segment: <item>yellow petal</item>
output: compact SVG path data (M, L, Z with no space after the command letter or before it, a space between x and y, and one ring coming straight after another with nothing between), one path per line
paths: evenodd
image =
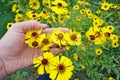
M38 69L38 74L44 74L44 66L42 64Z

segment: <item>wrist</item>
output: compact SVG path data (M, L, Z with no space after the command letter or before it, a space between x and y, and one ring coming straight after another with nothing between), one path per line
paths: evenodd
M4 80L5 78L6 76L7 78L7 73L6 72L4 63L2 59L1 58L0 56L0 80Z

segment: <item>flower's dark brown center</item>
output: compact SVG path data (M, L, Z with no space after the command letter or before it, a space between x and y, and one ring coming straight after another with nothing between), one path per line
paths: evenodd
M109 31L110 30L113 28L109 27Z
M115 42L114 45L117 45Z
M100 32L96 31L95 34L96 37L100 37Z
M19 21L21 18L22 17L18 17Z
M62 3L58 3L57 5L60 9L62 7Z
M63 64L59 64L57 68L58 72L64 72L65 70L65 66Z
M38 46L38 42L37 41L33 41L32 44L32 46L37 47Z
M45 40L44 38L42 42L45 44L48 44L49 42L49 41L46 37Z
M14 8L17 10L18 10L18 7Z
M100 51L97 52L100 53Z
M109 6L105 5L104 8L107 8Z
M105 35L108 39L109 38L111 34L108 32L106 32Z
M36 16L37 15L33 14L32 17L35 18Z
M77 37L74 33L72 36L71 34L71 38L73 41L77 39Z
M86 11L82 10L82 14L83 13Z
M93 35L88 36L90 37L90 40L95 40L95 36Z
M13 25L9 24L9 28L10 27Z
M43 11L44 14L46 14L46 11Z
M58 39L63 39L63 34L61 33L58 34Z
M47 59L43 59L42 62L43 65L47 65L48 64L48 60Z
M37 32L33 32L32 35L33 37L37 36Z
M36 6L37 5L36 2L33 2L33 5Z

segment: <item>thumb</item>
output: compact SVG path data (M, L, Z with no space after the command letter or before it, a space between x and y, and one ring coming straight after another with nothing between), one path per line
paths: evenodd
M14 30L21 33L25 33L29 30L36 29L40 29L40 28L44 29L48 27L47 26L46 24L41 24L35 20L29 20L31 21L26 21L13 24L11 28L9 29Z

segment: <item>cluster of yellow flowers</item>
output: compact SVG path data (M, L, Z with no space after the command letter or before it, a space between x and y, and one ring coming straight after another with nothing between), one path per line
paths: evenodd
M38 67L38 74L41 74L48 73L50 78L53 80L69 80L71 77L73 73L72 72L74 69L74 67L71 60L68 58L64 56L59 57L61 56L54 56L52 52L46 52L42 55L44 56L39 56L38 58L34 58L33 62L34 66L34 67Z
M63 32L60 28L54 30L52 33L48 34L42 32L42 29L36 30L31 30L26 33L25 38L25 43L30 47L40 49L44 52L43 55L38 57L33 60L34 67L38 67L38 74L49 73L52 80L56 79L57 80L69 80L72 74L72 72L74 68L72 63L70 59L64 56L58 56L54 55L50 52L48 52L51 47L58 47L65 50L69 50L71 45L72 46L79 46L79 50L74 53L70 54L74 60L74 61L78 61L82 63L79 66L83 71L86 67L86 65L81 62L79 58L81 54L79 53L85 53L86 56L88 55L86 53L97 53L94 55L99 57L104 51L102 51L103 47L111 43L109 46L113 46L111 47L116 48L119 46L119 38L116 33L115 30L116 26L112 24L107 23L107 21L103 14L117 8L117 5L109 2L109 4L106 0L98 1L98 2L97 8L96 6L94 10L91 9L91 4L88 2L93 2L89 0L88 1L84 0L34 0L26 0L26 3L22 5L21 4L20 0L13 0L18 2L13 2L12 11L16 13L14 20L14 22L19 22L29 20L35 20L41 23L45 23L50 27L60 26L69 28L71 29L67 32ZM93 52L89 52L89 48L91 48L92 47L88 45L92 43L93 50L96 50ZM8 29L12 26L13 22L11 22L7 24L7 29ZM114 80L114 78L109 78L109 80ZM107 13L104 15L106 16ZM81 40L82 37L82 42Z
M48 34L42 33L42 29L38 29L40 30L31 30L26 33L25 38L25 43L29 45L30 47L35 48L41 48L41 50L45 51L50 50L48 49L54 45L56 45L60 48L65 49L63 50L68 50L70 45L75 46L79 46L81 42L81 34L78 32L70 30L67 32L63 32L59 29L54 30L51 34Z

